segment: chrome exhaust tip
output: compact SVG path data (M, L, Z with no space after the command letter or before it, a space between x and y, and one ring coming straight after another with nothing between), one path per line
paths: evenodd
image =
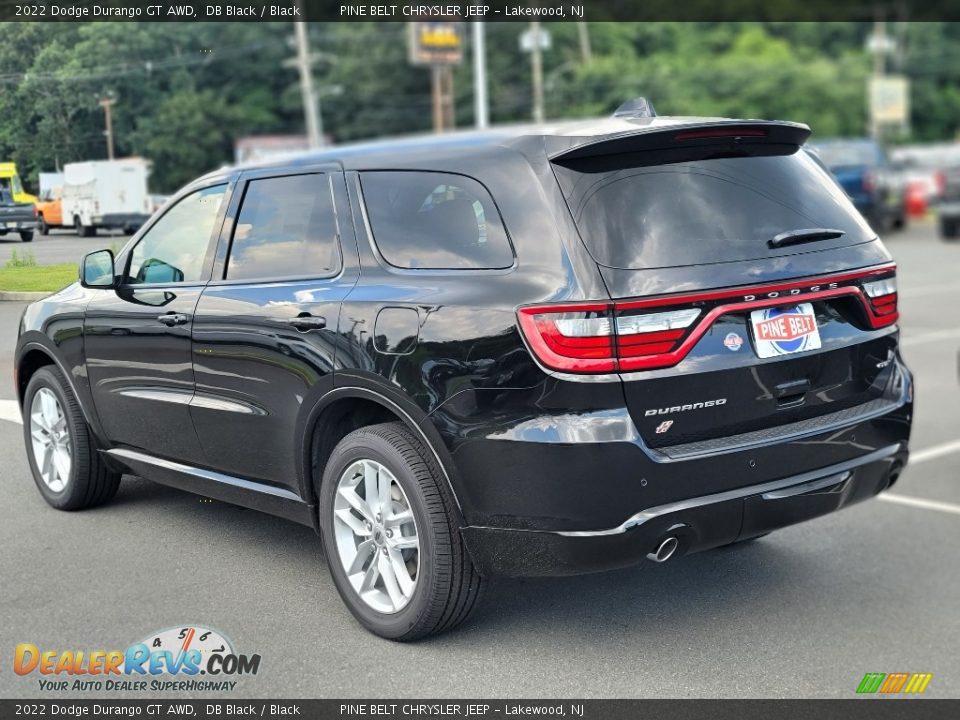
M676 537L670 536L663 540L654 551L647 554L647 558L653 562L662 563L670 559L674 554L679 546L679 542Z

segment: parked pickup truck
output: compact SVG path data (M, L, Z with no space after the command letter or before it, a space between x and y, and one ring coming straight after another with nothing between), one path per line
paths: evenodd
M20 238L23 242L32 242L37 224L36 210L34 203L20 203L14 201L12 193L4 187L0 187L0 236L4 236L9 232L19 232Z

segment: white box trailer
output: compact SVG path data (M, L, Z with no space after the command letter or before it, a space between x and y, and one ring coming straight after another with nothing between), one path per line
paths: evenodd
M90 161L66 164L63 169L64 181L61 201L64 225L72 225L80 236L92 236L99 228L120 229L129 234L135 232L151 215L152 206L147 190L148 162L141 158L128 158L114 161Z

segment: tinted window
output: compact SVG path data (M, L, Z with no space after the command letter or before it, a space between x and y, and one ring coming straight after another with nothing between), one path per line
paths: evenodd
M247 185L234 231L227 271L227 279L300 277L329 274L339 269L340 260L336 223L328 177L319 174L253 180Z
M385 260L396 267L414 269L490 269L510 267L513 263L513 253L495 205L486 189L475 180L454 174L425 172L367 172L361 178L364 199L375 242Z
M183 198L167 212L151 227L134 248L126 279L129 284L164 284L174 282L194 282L203 280L203 265L219 209L227 186L221 185L197 191Z
M595 259L603 265L622 268L647 268L748 260L848 245L871 240L874 234L830 176L804 151L787 155L727 157L657 165L624 167L623 159L574 164L556 169L582 237ZM843 237L809 245L769 249L766 241L787 230L826 228L843 230Z

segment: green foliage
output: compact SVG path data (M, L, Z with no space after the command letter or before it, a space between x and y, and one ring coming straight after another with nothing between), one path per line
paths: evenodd
M291 23L3 23L0 30L0 158L16 160L28 185L36 188L36 174L73 161L106 157L101 98L112 95L116 155L142 155L152 161L151 191L167 194L197 175L233 161L233 141L241 135L303 133L303 117L297 71L284 62L293 56ZM864 47L871 23L589 23L588 29L593 61L584 62L576 23L546 23L553 45L543 56L547 117L582 117L608 114L624 100L643 94L651 99L660 113L792 119L810 124L816 136L863 135L866 129L866 81L873 64ZM328 23L309 26L325 132L337 142L430 130L431 124L430 70L409 66L406 56L406 26L402 23ZM911 77L911 131L901 139L930 140L954 138L960 129L960 23L890 23L900 51L888 60L888 69ZM527 122L531 115L531 58L518 47L526 23L487 23L491 116L494 123ZM464 62L455 72L456 122L461 127L474 123L469 42Z
M13 249L11 255L5 265L6 268L14 268L35 267L37 263L35 258L31 252L27 251L18 254L17 250Z
M21 266L11 267L8 261L7 266L0 268L0 291L21 292L51 292L61 289L77 280L77 267L73 264L41 265Z

